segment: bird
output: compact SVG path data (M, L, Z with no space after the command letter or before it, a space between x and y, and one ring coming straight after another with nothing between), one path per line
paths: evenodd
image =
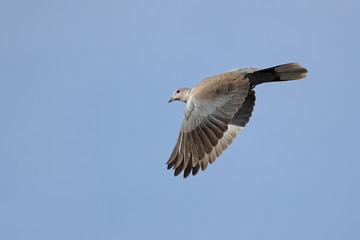
M198 172L200 168L204 171L210 162L211 165L233 141L236 136L248 123L253 111L255 104L255 94L254 87L263 83L287 81L305 78L308 71L298 63L288 63L265 69L251 68L238 68L205 78L192 88L179 88L175 90L169 102L177 101L181 101L186 103L184 118L173 150L167 163L167 169L174 169L174 177L183 172L186 179L191 173L195 176Z

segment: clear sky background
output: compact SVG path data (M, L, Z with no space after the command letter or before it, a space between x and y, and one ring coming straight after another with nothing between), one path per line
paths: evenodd
M328 1L305 0L301 1L187 1L76 1L72 0L52 1L0 0L0 239L8 240L139 239L272 239L277 240L360 239L360 159L359 155L360 51L360 4L358 0ZM265 68L289 62L298 62L309 69L308 77L302 80L282 83L263 84L256 88L257 100L251 121L219 159L205 171L187 179L173 176L173 172L166 170L165 164L174 146L183 116L185 103L167 103L173 92L177 87L193 87L203 78L238 67Z

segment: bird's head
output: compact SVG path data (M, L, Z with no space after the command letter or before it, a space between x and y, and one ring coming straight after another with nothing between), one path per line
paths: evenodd
M175 91L172 97L169 101L169 103L173 101L177 100L185 102L187 102L188 99L190 94L191 90L190 88L180 88L176 90Z

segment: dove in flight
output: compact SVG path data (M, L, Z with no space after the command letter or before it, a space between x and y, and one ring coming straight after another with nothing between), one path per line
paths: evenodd
M184 179L190 174L196 175L200 169L205 170L210 162L211 165L233 141L239 131L243 129L250 119L255 103L255 91L251 90L257 85L262 83L293 80L305 78L308 70L297 63L289 63L265 69L249 68L239 68L206 78L192 88L180 88L176 90L169 102L177 100L185 102L186 104L184 117L176 143L172 153L166 164L168 169L173 168L175 177L184 171Z

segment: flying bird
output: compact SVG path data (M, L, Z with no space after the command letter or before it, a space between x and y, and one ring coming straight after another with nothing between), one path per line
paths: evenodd
M265 69L249 68L239 68L206 78L192 88L180 88L175 91L169 103L176 100L185 102L186 104L184 117L176 143L172 153L166 164L168 169L173 168L175 177L184 171L184 179L190 174L196 175L200 169L205 170L210 162L211 165L233 141L239 131L245 127L251 117L255 102L255 92L253 89L255 86L263 83L301 79L306 77L307 69L296 63L289 63Z

